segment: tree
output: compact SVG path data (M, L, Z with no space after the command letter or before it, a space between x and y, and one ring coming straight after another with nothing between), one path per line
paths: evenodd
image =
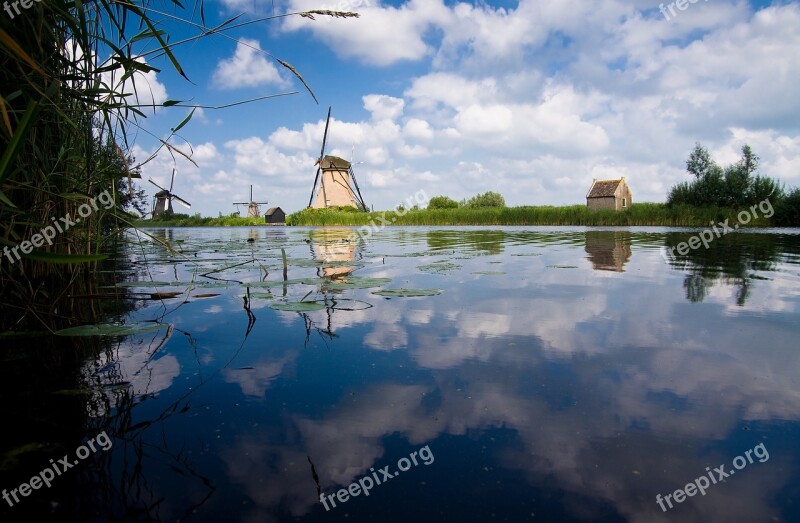
M782 186L778 181L771 178L754 175L758 168L759 158L746 143L742 148L742 157L738 162L723 168L712 160L707 149L698 143L686 163L687 171L695 177L694 181L677 183L670 191L667 201L668 205L714 206L740 208L758 203L770 197L777 202L785 195Z
M446 196L437 196L430 199L428 205L427 209L451 209L458 208L459 204L454 200Z
M490 191L483 194L479 194L465 202L464 206L468 208L504 208L506 205L503 196L495 192Z

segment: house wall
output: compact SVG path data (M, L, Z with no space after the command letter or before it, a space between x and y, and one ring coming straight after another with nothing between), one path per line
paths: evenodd
M616 198L615 207L616 210L623 210L631 207L632 201L632 194L626 182L624 181L620 184L615 193ZM623 198L625 199L626 207L623 207Z
M607 197L605 198L587 198L587 207L591 210L617 210L616 202L614 197Z

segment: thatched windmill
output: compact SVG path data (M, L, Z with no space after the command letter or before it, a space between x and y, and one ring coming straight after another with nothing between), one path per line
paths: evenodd
M187 208L191 208L191 204L185 200L179 197L172 192L176 173L174 168L173 170L171 181L169 190L165 189L150 179L147 180L161 190L154 195L153 213L152 214L153 218L157 217L163 214L173 214L172 201L173 199L177 201Z
M320 155L315 164L318 166L310 200L308 207L313 208L343 207L351 206L363 211L367 211L367 207L360 192L351 163L337 156L325 156L325 150L331 114L331 108L329 108Z
M237 208L237 215L238 213L238 205L248 205L248 217L252 218L256 218L260 217L260 205L265 205L269 202L255 202L253 199L253 187L254 186L250 185L250 202L237 202L233 203Z

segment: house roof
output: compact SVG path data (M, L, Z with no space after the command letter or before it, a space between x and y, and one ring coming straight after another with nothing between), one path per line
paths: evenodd
M591 188L587 198L597 198L614 197L616 189L623 182L622 178L617 180L600 180L595 182Z
M267 210L268 211L264 214L267 216L271 216L274 215L277 211L281 211L283 214L283 210L279 207L275 207Z

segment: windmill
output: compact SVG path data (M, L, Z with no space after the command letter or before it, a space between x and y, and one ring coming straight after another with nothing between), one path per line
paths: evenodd
M260 217L260 210L259 205L265 205L269 202L255 202L253 199L253 185L250 185L250 202L237 202L233 203L237 208L237 215L238 213L239 205L248 205L248 217L252 218L256 218Z
M176 200L187 208L191 208L191 204L185 200L179 197L172 192L176 173L174 168L173 171L169 190L165 189L149 178L148 181L160 189L154 196L153 212L152 213L153 218L157 217L163 214L173 214L172 199Z
M310 200L308 207L313 208L344 207L351 206L366 212L367 207L360 192L351 163L339 157L325 155L325 150L331 114L331 108L329 107L320 155L315 164L318 166Z

